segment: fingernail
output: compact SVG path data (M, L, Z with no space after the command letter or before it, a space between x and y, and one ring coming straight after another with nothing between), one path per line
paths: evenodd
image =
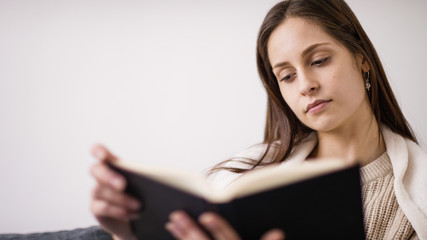
M182 231L177 225L170 222L169 222L165 224L165 229L169 231L170 233L176 237L180 236L182 235Z
M174 211L170 216L171 221L177 225L175 226L182 228L186 228L189 224L190 222L184 214L185 213L183 213L179 211Z
M215 228L216 226L216 222L215 224L214 217L212 215L208 214L205 214L201 215L201 216L199 220L202 224L211 229Z
M168 221L165 225L165 229L167 229L169 231L173 231L173 224L169 222Z
M178 211L175 211L171 213L169 217L171 220L176 221L182 221L180 220L184 217L182 217L182 213Z

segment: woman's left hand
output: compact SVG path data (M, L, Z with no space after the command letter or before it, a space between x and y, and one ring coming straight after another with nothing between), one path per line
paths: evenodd
M170 221L166 225L166 229L176 238L182 240L208 240L210 239L197 225L190 216L189 216L183 211L174 211L170 216ZM235 230L231 226L228 222L218 215L214 213L208 212L201 215L199 219L199 223L208 230L215 240L240 240L240 238ZM274 229L270 231L263 235L262 240L285 240L284 233L280 230Z

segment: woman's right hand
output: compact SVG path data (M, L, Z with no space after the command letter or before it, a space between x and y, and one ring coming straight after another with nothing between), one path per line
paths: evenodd
M91 202L91 210L103 229L113 235L113 239L136 239L130 227L129 221L139 217L138 210L141 206L141 203L136 199L124 193L126 182L122 176L108 168L106 162L116 161L118 159L102 145L94 145L91 150L92 154L98 161L91 168L91 174L96 180L96 184L93 190Z

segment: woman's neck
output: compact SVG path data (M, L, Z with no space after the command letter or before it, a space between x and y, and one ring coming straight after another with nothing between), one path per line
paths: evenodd
M310 155L310 158L339 158L353 161L357 161L363 166L373 161L382 155L386 150L384 141L381 134L378 123L372 114L372 117L366 121L361 121L357 124L352 124L333 131L323 132L318 132L318 144Z

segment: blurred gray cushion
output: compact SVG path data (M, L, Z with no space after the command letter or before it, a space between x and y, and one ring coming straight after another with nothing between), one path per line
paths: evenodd
M111 236L104 231L98 226L93 226L93 227L77 229L67 231L49 232L38 233L24 234L0 234L0 240L37 240L41 239L46 240L112 240Z

